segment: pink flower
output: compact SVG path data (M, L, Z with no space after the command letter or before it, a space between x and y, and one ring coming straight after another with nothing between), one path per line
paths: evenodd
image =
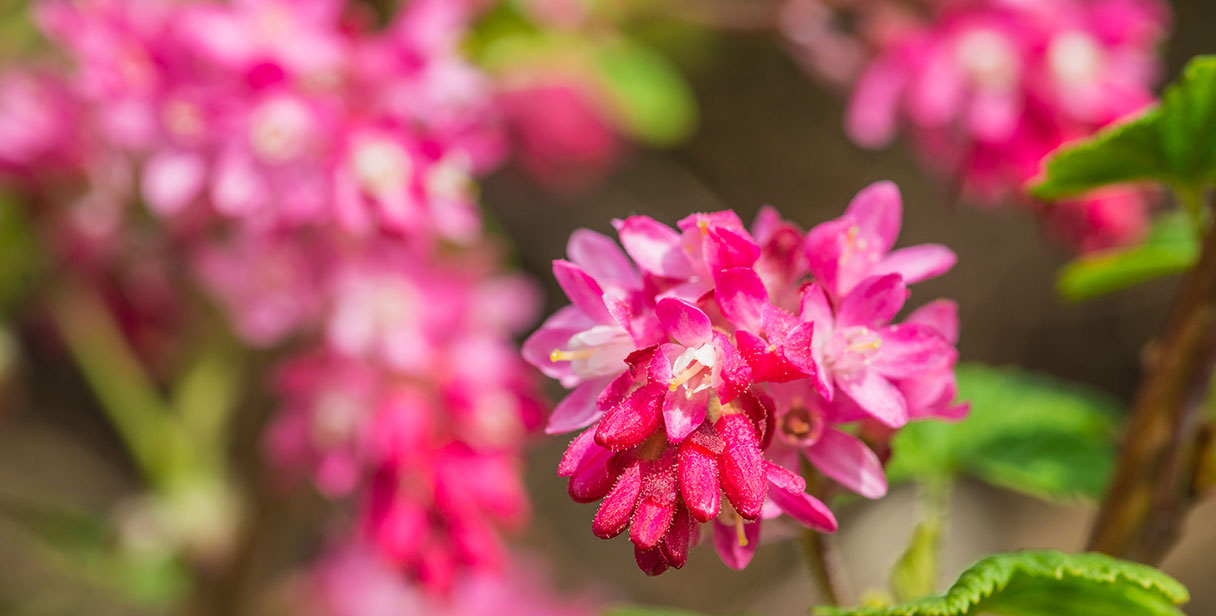
M992 203L1016 192L1038 173L1043 159L1066 141L1085 136L1140 109L1154 100L1152 88L1160 68L1156 52L1168 24L1168 8L1157 0L978 0L937 6L932 20L891 29L877 42L880 50L855 85L846 123L850 134L857 143L873 148L889 142L902 126L907 128L924 159L944 174L958 177L970 196ZM1109 232L1119 224L1097 219L1093 230L1074 225L1070 234L1084 248L1132 235Z
M795 472L801 455L839 484L871 499L885 495L886 482L879 458L848 424L875 419L895 429L914 417L958 417L967 407L954 404L957 318L951 303L938 302L916 312L902 325L891 322L908 297L907 284L946 272L956 259L945 246L929 245L892 250L902 216L899 194L891 184L879 183L862 192L841 218L819 225L806 235L768 208L757 219L754 238L731 211L693 215L679 221L680 232L645 216L614 222L628 258L606 237L578 230L568 251L576 262L555 261L555 275L573 304L550 318L525 344L524 357L574 390L550 417L550 433L587 428L572 440L558 468L574 501L600 503L591 529L604 540L628 532L639 568L651 576L683 566L703 524L713 524L714 544L727 566L744 568L758 545L762 520L783 517L809 528L832 533L838 521Z

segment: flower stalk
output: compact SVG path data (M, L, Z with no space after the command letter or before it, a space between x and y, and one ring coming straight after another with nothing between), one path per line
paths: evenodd
M1136 395L1113 479L1088 541L1090 549L1146 563L1158 563L1177 541L1180 523L1196 496L1195 474L1201 452L1205 396L1216 359L1216 225L1209 225L1205 232L1200 260L1186 277L1161 336L1148 355L1146 375Z

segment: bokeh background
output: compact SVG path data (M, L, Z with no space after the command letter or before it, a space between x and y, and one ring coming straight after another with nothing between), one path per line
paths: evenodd
M727 31L665 48L661 32L654 39L687 71L701 109L697 131L683 145L664 151L633 149L605 179L585 191L556 193L542 189L510 165L483 183L482 198L490 217L515 246L517 263L546 285L549 312L564 301L548 273L551 259L563 257L566 238L578 226L610 233L610 219L638 213L672 223L689 211L735 209L747 221L766 203L805 226L837 215L859 188L878 179L894 179L905 195L905 222L900 245L940 241L957 251L960 263L949 275L916 286L913 305L941 296L959 300L963 329L959 350L963 360L1016 365L1094 386L1128 402L1138 380L1140 352L1162 323L1176 284L1165 280L1082 305L1063 302L1054 289L1056 271L1072 254L1046 238L1034 219L1016 211L981 208L959 202L954 188L925 174L901 145L873 153L852 145L842 131L842 97L810 80L770 32ZM138 492L138 481L113 432L79 385L79 375L59 357L32 357L0 387L0 608L6 614L13 597L39 597L40 613L88 614L131 613L90 594L75 565L39 551L18 522L29 514L17 504L29 499L109 508ZM553 471L566 441L540 438L530 454L528 481L536 518L524 541L542 553L564 589L647 603L676 605L715 614L751 613L778 616L803 614L813 594L792 544L767 546L745 572L729 572L708 549L696 550L685 569L649 579L637 572L630 549L605 545L588 531L595 507L573 503ZM953 497L942 579L948 581L977 556L993 551L1029 547L1082 548L1093 508L1083 503L1050 505L979 484L963 483ZM857 590L880 586L917 520L915 499L907 487L878 502L845 505L839 539L847 575ZM318 523L321 507L313 498L270 495L269 519L237 572L246 587L270 583L269 573L310 549L293 540L293 529ZM1191 588L1190 614L1216 614L1216 503L1208 503L1191 514L1181 542L1163 568ZM1215 51L1216 5L1209 0L1178 0L1165 74L1172 78L1191 55ZM271 406L255 394L247 401L232 455L250 470L259 466L256 430ZM86 532L66 526L48 532Z

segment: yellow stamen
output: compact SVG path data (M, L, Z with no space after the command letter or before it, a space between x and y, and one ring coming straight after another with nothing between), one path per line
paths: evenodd
M739 515L735 514L735 528L737 536L738 544L741 547L746 547L749 543L745 532L743 519Z
M872 341L860 343L856 343L848 347L848 351L861 352L880 349L882 343L881 339L876 339L872 340Z
M554 349L550 354L550 358L551 362L570 361L589 358L594 354L595 350L591 348L568 350Z
M671 381L669 388L670 391L675 391L682 385L695 376L705 367L700 364L695 362L690 366L675 379Z

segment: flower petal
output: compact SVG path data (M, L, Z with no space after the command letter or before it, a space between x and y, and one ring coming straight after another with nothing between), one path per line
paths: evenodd
M625 468L608 494L604 497L593 521L592 528L594 534L603 539L609 539L618 535L627 527L633 515L641 489L641 473L640 464L636 461Z
M754 332L760 332L763 325L764 306L768 303L768 294L759 276L750 268L739 267L726 270L720 273L716 279L715 299L726 319L739 328Z
M906 424L909 418L905 399L898 389L884 377L871 370L866 370L858 375L848 378L836 377L836 383L840 389L855 401L857 405L883 424L893 428L899 428Z
M870 365L872 369L885 376L892 378L910 378L945 368L954 362L957 354L952 346L934 328L924 325L906 323L882 328L878 330L882 346Z
M836 315L836 328L841 329L853 326L861 326L873 328L888 322L896 315L906 301L909 293L905 284L900 276L896 274L866 278L860 283L842 300Z
M876 454L861 440L849 434L833 428L827 428L817 442L805 450L810 460L819 471L838 482L846 488L866 498L877 499L885 495L887 491L887 483L881 462Z
M596 402L597 398L611 382L612 378L599 378L583 383L570 392L554 409L549 418L545 430L546 434L560 434L569 432L589 426L599 420L603 413L597 406Z
M602 284L624 290L641 289L641 279L632 262L614 240L603 234L587 229L577 229L572 233L567 245L567 254L570 260L579 266L591 276Z
M866 235L877 239L879 246L867 248L882 253L890 251L894 244L901 226L902 212L902 199L897 185L889 181L878 181L864 188L856 195L847 208L845 216L853 221Z
M654 275L670 278L689 278L692 274L691 264L683 249L682 238L678 232L647 216L632 216L622 221L613 221L622 244L629 255L643 270Z
M566 260L554 260L553 265L553 272L557 281L573 305L579 309L589 318L598 323L613 323L614 321L605 303L603 291L597 282L577 265Z
M956 302L944 299L937 299L915 310L904 319L905 324L921 324L929 326L938 331L948 343L952 345L958 343L959 331L958 307Z
M682 345L689 347L695 347L703 345L712 339L713 329L709 317L701 310L687 301L671 297L660 299L656 306L656 313L660 322L669 335Z
M760 254L760 248L745 230L718 226L709 228L703 243L703 252L711 274L737 267L751 268Z
M596 441L600 446L617 451L629 448L640 443L652 434L660 422L662 415L661 411L665 387L654 385L640 388L625 398L620 404L606 412L596 428Z
M907 285L939 276L950 270L956 264L957 256L953 251L943 245L937 244L923 244L894 250L871 268L870 275L880 275L892 273L901 275Z
M838 524L836 519L828 507L816 498L804 492L798 491L792 492L781 489L769 490L769 497L784 513L805 526L818 531L831 533L836 531Z
M675 391L669 391L664 398L663 415L668 441L672 443L678 443L682 441L705 420L706 411L709 397L709 389L702 390L688 397L682 389Z
M723 523L715 518L713 525L713 540L715 548L724 564L734 570L743 570L750 562L758 548L761 522L757 521L743 523L744 536L740 538L735 527Z

